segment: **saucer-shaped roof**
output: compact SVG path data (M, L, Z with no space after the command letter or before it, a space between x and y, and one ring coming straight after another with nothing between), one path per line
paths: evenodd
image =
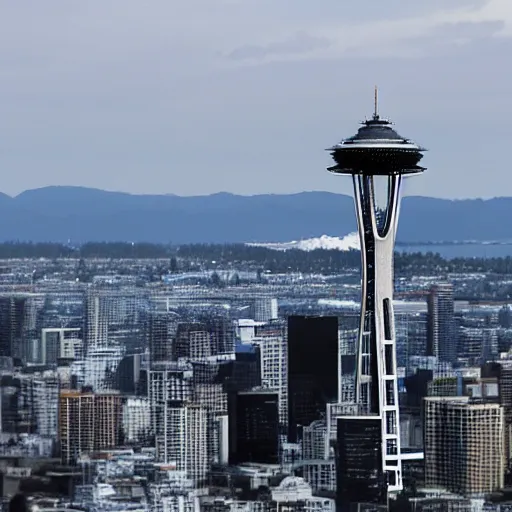
M327 168L331 172L341 174L373 174L377 175L410 174L422 172L424 168L418 165L424 149L412 141L401 136L393 129L391 122L374 115L372 119L365 121L354 136L343 140L338 144L329 149L337 165Z

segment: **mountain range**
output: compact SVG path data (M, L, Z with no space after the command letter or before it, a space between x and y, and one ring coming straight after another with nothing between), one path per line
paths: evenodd
M127 241L180 244L189 243L282 242L312 238L326 234L330 236L344 236L356 230L356 225L353 199L349 196L325 192L308 192L286 195L275 194L248 196L221 193L205 196L184 197L173 195L138 195L79 187L46 187L26 191L14 197L0 193L0 215L3 220L0 231L0 241L43 241L81 243L88 241ZM512 198L449 200L421 197L405 197L402 204L397 241L414 243L423 242L477 240L484 241L512 240L512 223L508 222L512 214Z

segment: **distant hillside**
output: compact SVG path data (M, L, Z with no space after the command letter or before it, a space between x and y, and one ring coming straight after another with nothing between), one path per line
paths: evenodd
M0 231L0 240L49 241L80 243L88 241L139 241L180 244L186 243L261 242L285 242L324 235L343 236L357 229L352 197L324 192L307 192L290 195L274 195L240 196L224 193L207 196L185 197L170 195L136 195L76 187L47 187L26 191L13 198L0 193L0 215L3 220ZM512 213L512 198L498 198L490 200L466 200L454 201L420 197L404 198L399 227L398 240L406 242L464 240L512 240L512 223L507 222Z

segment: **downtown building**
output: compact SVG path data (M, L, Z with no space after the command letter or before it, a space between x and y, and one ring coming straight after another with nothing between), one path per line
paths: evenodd
M439 361L453 364L457 357L457 342L454 318L454 298L453 285L450 283L440 283L432 287L428 296L428 316L427 339L427 355L436 357Z
M504 433L504 450L507 476L509 481L512 470L512 361L509 359L505 359L499 362L491 362L487 363L482 366L481 375L483 379L492 379L497 381L499 402L503 409Z
M152 433L150 400L146 397L138 396L128 396L123 400L122 419L123 439L125 444L135 445L144 447L149 445Z
M117 391L98 393L66 390L60 392L59 415L59 435L61 459L64 464L74 464L82 454L119 446L122 429L122 397Z
M338 383L339 347L338 318L331 316L320 317L290 316L288 320L288 362L287 366L288 374L288 442L296 442L302 438L302 429L325 416L327 404L337 402L339 390Z
M261 386L266 389L277 391L279 404L278 410L279 414L280 431L287 434L288 430L288 357L287 331L286 324L280 322L276 322L267 325L264 329L260 329L257 336L252 340L258 350L260 367Z
M234 465L245 463L279 464L279 417L278 410L279 406L278 393L274 391L263 389L248 391L240 391L235 394L231 394L229 402L229 464Z
M473 402L467 397L429 397L425 398L424 427L425 479L427 487L440 488L468 497L480 497L503 488L505 467L504 432L504 417L503 408L497 403Z
M184 472L189 480L193 481L196 485L200 485L204 482L208 468L207 443L207 412L205 408L193 402L193 373L191 365L183 362L155 363L149 374L149 392L151 423L155 437L156 455L156 461L167 465L174 470Z
M39 330L41 326L41 312L44 302L44 297L42 294L30 293L7 293L5 292L0 294L0 356L11 357L20 361L25 361L29 360L33 357L34 347L38 344L39 336Z

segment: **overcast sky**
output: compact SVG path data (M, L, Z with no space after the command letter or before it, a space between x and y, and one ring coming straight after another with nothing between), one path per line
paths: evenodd
M509 151L512 141L512 0L367 0L359 2L336 0L57 0L0 0L0 190L10 194L47 185L77 185L140 193L169 193L195 195L223 191L246 194L297 192L307 190L350 191L350 181L326 173L331 158L323 149L356 132L359 121L372 114L374 83L379 85L381 114L394 120L398 132L427 147L427 174L407 182L407 193L451 198L512 196L512 171Z

